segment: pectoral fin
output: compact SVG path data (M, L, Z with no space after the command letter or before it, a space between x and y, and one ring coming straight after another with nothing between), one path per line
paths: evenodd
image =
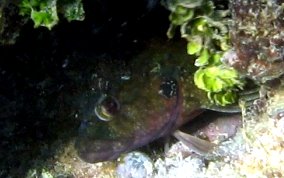
M185 133L180 131L181 130L178 130L173 133L173 134L176 138L195 152L195 153L203 155L208 153L212 151L216 145L216 144L209 142Z

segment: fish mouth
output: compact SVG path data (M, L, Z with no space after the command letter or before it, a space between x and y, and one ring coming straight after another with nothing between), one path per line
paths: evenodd
M79 157L86 162L91 163L101 162L109 160L113 160L119 157L122 153L126 152L133 142L133 138L128 137L130 138L123 138L112 140L97 140L92 142L91 143L89 139L85 139L81 138L80 139L76 141L75 147L77 148Z

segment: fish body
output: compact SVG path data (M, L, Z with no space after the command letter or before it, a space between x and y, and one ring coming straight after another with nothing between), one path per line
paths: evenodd
M83 111L82 119L75 146L79 155L84 161L92 163L116 159L121 154L145 145L161 137L167 136L188 121L194 118L205 110L202 107L202 102L206 101L206 94L196 88L192 79L192 75L194 69L190 70L190 63L187 64L183 62L188 56L185 51L181 51L184 47L184 43L177 43L179 44L155 42L149 45L149 49L135 58L128 67L131 73L127 79L115 76L109 80L110 89L93 93L94 97L89 94L81 101L81 107ZM106 73L104 77L109 77Z

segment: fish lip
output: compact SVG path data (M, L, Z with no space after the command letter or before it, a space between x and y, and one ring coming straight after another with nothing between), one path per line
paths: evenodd
M90 143L88 139L78 141L75 143L75 147L77 151L77 156L78 154L79 158L86 162L91 163L96 163L106 161L111 161L116 159L123 153L129 151L129 146L130 148L131 143L133 143L133 138L129 137L127 138L122 138L114 140L96 140L97 144ZM98 151L95 152L91 150L94 150L98 148L93 148L99 145L103 145L106 147L103 147ZM100 142L104 142L104 144L100 144ZM108 143L108 144L105 143L109 142Z

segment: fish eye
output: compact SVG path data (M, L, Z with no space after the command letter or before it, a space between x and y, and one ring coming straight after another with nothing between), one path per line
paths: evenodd
M161 94L163 96L167 98L170 98L177 95L177 81L172 79L168 79L163 81L162 82L160 86L159 94Z
M101 120L106 121L110 121L113 117L120 109L120 105L118 101L115 97L106 95L103 95L98 101L98 102L95 107L95 113L97 117Z

